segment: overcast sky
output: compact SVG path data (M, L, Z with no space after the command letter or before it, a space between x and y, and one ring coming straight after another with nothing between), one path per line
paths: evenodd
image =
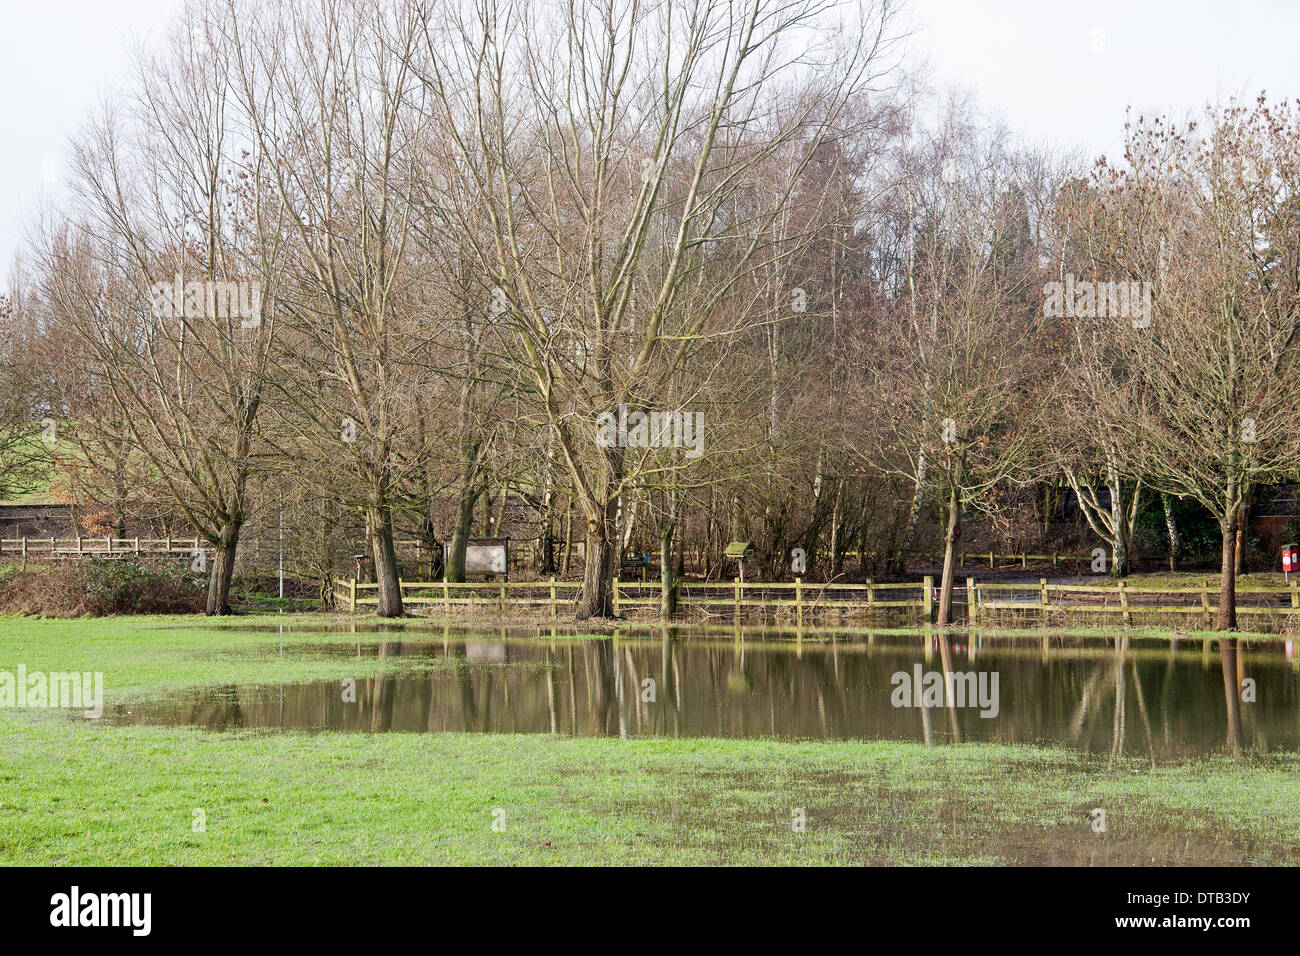
M1120 141L1125 107L1180 112L1232 94L1252 96L1263 88L1274 98L1300 97L1300 0L1094 0L1078 2L1043 0L913 0L911 50L931 64L938 82L973 90L982 108L999 114L1010 128L1035 141L1080 148L1089 155L1115 151ZM124 81L131 38L157 38L182 0L5 0L0 35L0 183L0 273L6 274L40 202L59 199L69 140L96 102Z

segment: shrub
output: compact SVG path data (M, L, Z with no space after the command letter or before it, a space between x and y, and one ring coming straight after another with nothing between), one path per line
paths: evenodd
M79 562L60 562L44 568L6 569L0 576L0 613L67 617L141 613L182 613L203 610L205 597L203 582L187 573L187 565L173 560L87 559Z

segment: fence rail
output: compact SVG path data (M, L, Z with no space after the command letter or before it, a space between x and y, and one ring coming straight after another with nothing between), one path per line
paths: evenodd
M37 555L71 557L88 557L108 555L174 554L179 555L210 550L211 546L199 538L142 538L84 537L79 536L71 538L40 538L28 537L0 539L0 555L20 555L24 558Z
M975 624L986 612L1004 610L1027 611L1034 610L1043 615L1053 612L1120 613L1125 624L1131 624L1133 613L1150 614L1201 615L1207 624L1212 622L1219 608L1210 598L1217 598L1219 587L1209 580L1187 587L1133 586L1121 579L1110 585L1076 585L1051 583L1040 577L1038 585L995 582L980 583L974 578L966 578L969 620ZM1286 586L1237 585L1237 614L1279 615L1300 614L1300 582L1293 580ZM1011 592L1011 599L985 598L985 591L994 594Z
M906 583L814 584L797 579L792 583L720 582L681 581L674 585L676 607L698 609L729 608L739 615L744 609L790 609L801 621L804 614L826 611L872 611L886 609L918 609L931 620L935 597L932 576L926 576L922 581ZM523 582L445 582L399 581L404 603L416 605L469 606L505 608L509 606L549 607L552 617L556 617L561 603L575 599L583 583L552 580ZM616 615L631 609L660 606L663 592L660 582L628 582L615 577L613 588L613 610ZM377 584L351 579L335 579L334 596L337 605L351 611L378 603Z
M1135 614L1202 616L1210 624L1217 612L1217 588L1211 580L1189 587L1145 587L1120 580L1112 584L1055 584L1042 577L1037 583L982 582L967 576L964 587L955 587L954 606L965 606L969 623L976 624L998 611L1030 612L1045 619L1051 612L1118 614L1127 626ZM828 612L870 612L899 609L920 611L924 621L933 622L939 597L932 575L919 581L895 583L818 584L796 579L790 583L678 581L674 586L676 607L710 612L730 610L736 617L750 610L791 613L797 621ZM549 608L551 617L558 617L561 605L573 602L582 586L581 582L550 580L522 582L400 581L404 603L416 605L495 608L503 612L510 607ZM1237 613L1249 615L1300 615L1300 580L1286 586L1244 585L1237 587ZM624 581L616 577L613 589L613 613L661 607L661 582ZM333 589L337 606L352 611L378 604L377 584L337 578Z

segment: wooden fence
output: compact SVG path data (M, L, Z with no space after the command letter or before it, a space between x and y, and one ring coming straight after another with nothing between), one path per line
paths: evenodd
M1106 585L1049 583L1046 578L1040 578L1038 585L994 582L984 583L967 577L968 615L971 623L976 623L989 612L1002 610L1031 611L1043 617L1054 611L1121 615L1123 623L1131 625L1133 614L1200 615L1206 623L1212 623L1217 612L1218 583L1210 579L1192 587L1172 587L1134 586L1122 579ZM1300 582L1293 580L1287 586L1237 585L1237 614L1284 615L1300 612ZM998 594L1008 594L1008 598L998 599Z
M966 607L968 623L978 624L1000 611L1024 612L1046 620L1052 612L1118 614L1126 626L1136 614L1200 616L1211 624L1217 611L1217 585L1210 580L1191 587L1136 587L1123 580L1104 584L1057 584L1040 577L1038 584L985 582L969 577L954 592L954 607ZM923 621L933 622L939 595L931 575L916 583L815 584L798 579L789 583L717 582L678 581L675 585L677 608L740 616L747 611L786 613L801 623L806 616L898 610L918 610ZM548 609L553 619L577 597L582 582L549 580L526 582L471 582L465 583L401 581L404 602L411 605L480 607L501 612L518 607ZM1285 586L1238 586L1238 615L1300 615L1300 580ZM616 615L639 610L657 611L661 604L661 583L614 579L613 608ZM377 584L338 578L333 591L338 607L352 611L378 604Z
M928 621L933 617L935 591L931 575L911 583L813 584L798 579L790 583L713 582L680 581L675 586L678 609L729 610L738 615L747 609L791 611L801 621L805 613L871 611L890 609L918 609ZM400 581L404 604L441 606L448 611L454 606L474 606L482 608L533 607L549 608L551 617L557 617L561 606L574 602L582 583L552 580L525 582L468 582L464 583ZM613 589L613 610L616 615L639 608L659 609L661 602L661 585L658 581L628 582L615 577ZM333 591L337 606L351 611L378 603L377 584L351 579L336 579Z
M198 538L140 538L84 537L78 536L74 538L20 538L0 539L0 555L19 555L25 558L39 556L67 558L156 554L182 555L210 549L210 545Z

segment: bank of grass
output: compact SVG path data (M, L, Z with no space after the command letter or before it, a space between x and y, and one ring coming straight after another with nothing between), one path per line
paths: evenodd
M292 653L279 654L281 643L287 651L300 643L322 648L356 641L357 635L349 631L349 622L340 622L325 614L268 614L209 619L199 615L152 615L71 619L0 618L0 667L12 670L21 663L29 670L103 672L106 696L111 700L152 695L215 682L244 684L319 680L347 676L361 677L388 667L428 665L428 661L358 659L298 648ZM367 643L382 637L369 630L360 636Z
M1242 765L1223 758L1161 768L1049 749L989 745L931 748L909 743L798 743L752 740L630 740L458 734L212 733L190 728L118 727L0 714L6 760L0 766L0 864L884 864L997 863L1223 864L1300 863L1300 762L1295 756ZM1106 833L1094 833L1089 819L1094 807L1106 811ZM807 824L802 833L792 824L801 809Z

